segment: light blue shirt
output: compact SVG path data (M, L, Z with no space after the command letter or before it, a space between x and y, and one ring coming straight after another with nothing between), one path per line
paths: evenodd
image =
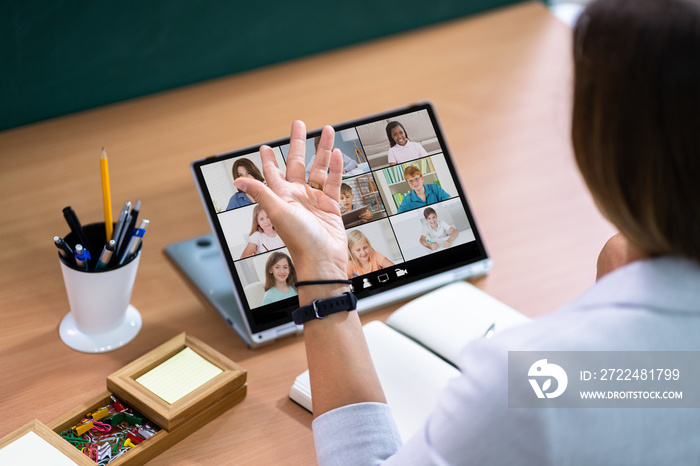
M402 446L386 404L364 403L342 407L319 416L312 422L319 465L451 465L455 464L496 465L697 464L700 458L700 409L609 408L547 409L508 408L508 350L567 351L700 351L700 266L680 258L664 257L635 262L604 277L585 293L559 311L528 324L467 345L460 358L461 375L444 390L437 406L421 430Z
M436 184L424 184L425 192L425 202L412 190L407 196L406 195L398 209L398 213L404 212L432 204L449 199L450 195L439 186Z
M290 286L289 292L285 293L278 290L274 286L265 292L262 303L263 305L268 304L292 297L297 296L298 294L294 287Z

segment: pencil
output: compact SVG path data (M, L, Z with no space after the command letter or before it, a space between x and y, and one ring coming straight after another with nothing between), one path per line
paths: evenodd
M109 180L108 160L105 150L103 146L100 161L102 188L106 237L106 242L108 242L112 239L113 231L113 225L111 201L111 196Z

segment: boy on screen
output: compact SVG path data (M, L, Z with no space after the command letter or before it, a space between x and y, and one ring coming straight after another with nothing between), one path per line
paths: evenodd
M414 165L408 165L404 171L404 178L408 183L412 191L405 197L398 209L398 213L404 212L432 204L449 199L450 195L446 192L437 184L424 184L423 175L420 169Z

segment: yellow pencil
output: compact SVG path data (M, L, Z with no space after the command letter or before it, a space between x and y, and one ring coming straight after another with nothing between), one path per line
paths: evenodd
M105 223L106 237L106 242L108 242L112 239L113 231L113 225L111 201L111 196L109 180L109 176L108 161L105 149L103 146L100 161L102 188Z

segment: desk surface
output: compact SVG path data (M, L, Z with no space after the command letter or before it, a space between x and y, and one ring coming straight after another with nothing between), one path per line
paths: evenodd
M187 165L195 159L287 135L292 119L304 119L310 129L430 98L436 104L478 223L495 265L492 273L475 284L526 315L535 316L553 311L593 284L597 253L613 230L597 212L575 168L568 136L570 104L570 30L536 1L506 9L253 72L139 99L0 133L0 191L1 195L0 260L2 323L0 327L0 438L36 417L47 424L105 389L106 376L185 329L249 370L249 394L242 403L153 460L151 464L254 464L309 464L315 462L310 414L286 398L292 381L306 366L302 337L294 337L258 350L248 350L212 309L199 300L163 254L165 245L210 231ZM84 224L103 219L98 159L102 145L108 149L114 209L127 200L142 199L142 215L151 221L131 302L143 316L143 329L133 342L120 350L100 355L85 355L68 349L58 337L58 324L69 308L52 237L68 233L60 209L71 204ZM363 320L385 319L396 305L364 315Z

